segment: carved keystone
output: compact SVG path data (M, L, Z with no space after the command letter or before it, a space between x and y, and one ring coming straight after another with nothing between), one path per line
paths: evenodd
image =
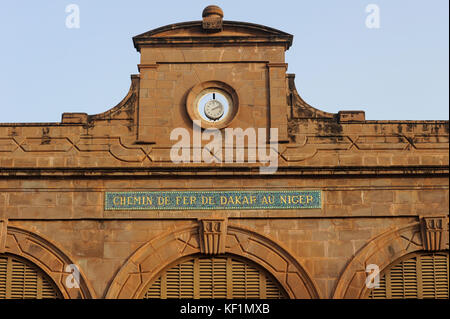
M448 219L443 216L439 217L423 217L421 220L421 230L423 245L426 250L433 251L442 250L446 249L446 245L448 244Z
M201 252L205 254L214 255L221 254L225 253L226 226L226 219L199 219L199 234L201 245Z

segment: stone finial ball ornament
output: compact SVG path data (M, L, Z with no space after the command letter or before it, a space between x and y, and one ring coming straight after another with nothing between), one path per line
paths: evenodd
M216 15L220 16L222 19L224 15L223 13L223 10L218 6L214 5L210 5L205 8L202 13L202 17L206 17Z

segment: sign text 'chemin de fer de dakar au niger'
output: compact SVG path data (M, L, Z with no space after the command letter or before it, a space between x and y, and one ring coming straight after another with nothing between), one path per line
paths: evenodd
M167 191L163 192L159 191L139 192L105 192L105 210L249 210L262 209L266 210L271 209L313 209L322 207L321 191L312 191Z

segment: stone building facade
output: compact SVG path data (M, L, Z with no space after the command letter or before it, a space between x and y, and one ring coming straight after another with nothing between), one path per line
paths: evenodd
M285 52L292 45L293 35L261 25L223 20L223 11L212 5L204 10L202 20L165 26L133 37L134 45L141 55L139 74L131 76L131 87L126 97L116 106L100 114L63 113L61 123L0 123L0 298L181 298L448 298L448 213L449 121L367 121L363 111L342 111L334 115L312 107L301 98L295 86L294 74L288 74ZM262 128L259 135L267 152L274 151L276 155L276 170L264 173L260 168L267 165L248 150L256 143L250 138L244 139L244 162L217 160L210 163L195 158L195 151L218 155L205 146L209 140L193 141L189 160L176 163L171 155L176 140L170 136L177 127L194 139L196 134L214 129L224 135L226 129ZM380 270L379 285L372 289L366 282L375 266ZM220 103L202 102L203 97L213 93L223 96ZM218 147L223 151L238 151L239 146L225 142ZM264 205L255 201L269 199Z

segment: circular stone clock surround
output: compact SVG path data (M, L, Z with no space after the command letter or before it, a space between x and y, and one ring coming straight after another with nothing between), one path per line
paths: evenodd
M186 105L187 112L192 121L199 121L201 128L215 128L219 129L227 127L237 115L239 107L238 96L235 90L229 85L223 82L217 81L206 81L208 82L203 82L196 85L191 89L187 96ZM223 117L216 121L211 121L204 118L200 112L198 106L199 101L206 93L215 91L215 90L225 96L228 101L228 109L226 113Z

